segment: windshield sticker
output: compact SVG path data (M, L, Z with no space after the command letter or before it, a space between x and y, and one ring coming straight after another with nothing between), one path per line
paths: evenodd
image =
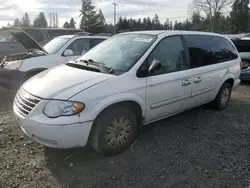
M133 41L140 42L148 43L152 41L152 38L147 39L149 38L137 38Z

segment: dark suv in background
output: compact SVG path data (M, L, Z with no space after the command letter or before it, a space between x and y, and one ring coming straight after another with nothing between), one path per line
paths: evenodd
M241 64L241 70L242 68L240 79L243 81L250 81L250 40L249 36L245 36L241 38L231 38L231 39L235 45L238 51L242 61Z

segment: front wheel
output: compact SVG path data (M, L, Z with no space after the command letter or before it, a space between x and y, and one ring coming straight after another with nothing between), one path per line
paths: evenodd
M222 86L215 100L214 99L214 104L215 108L217 108L219 110L224 110L228 105L231 98L232 87L230 83L225 82Z
M126 107L119 106L115 108L109 109L102 113L96 120L93 126L94 126L90 137L90 144L94 150L102 154L107 155L114 155L122 152L126 150L134 141L136 137L138 129L136 116L131 110Z

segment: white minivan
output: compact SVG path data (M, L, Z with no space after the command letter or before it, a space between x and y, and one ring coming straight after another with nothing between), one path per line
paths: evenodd
M216 108L222 110L226 108L230 100L232 89L239 84L240 68L240 58L234 44L228 39L218 34L200 32L178 31L146 31L142 32L133 32L118 34L103 42L86 53L79 59L43 72L27 81L19 90L15 97L13 109L24 133L38 142L49 147L60 148L82 147L88 144L101 154L112 155L123 151L131 145L136 138L138 132L142 126L173 115L209 102L213 102Z

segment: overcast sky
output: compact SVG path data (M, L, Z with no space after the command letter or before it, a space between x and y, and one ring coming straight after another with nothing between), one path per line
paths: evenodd
M116 2L118 4L117 9L117 18L120 16L132 18L147 17L153 17L156 12L159 16L161 21L164 21L167 17L174 21L175 20L182 21L189 17L188 14L188 5L193 0L91 0L96 7L96 9L102 9L107 22L113 22L113 7L112 2ZM0 0L0 26L6 26L8 22L12 24L15 18L21 18L24 13L28 12L32 21L40 12L44 12L48 20L49 13L56 12L58 13L59 21L61 27L64 22L69 20L71 16L77 20L77 27L79 24L79 10L81 7L81 0Z

